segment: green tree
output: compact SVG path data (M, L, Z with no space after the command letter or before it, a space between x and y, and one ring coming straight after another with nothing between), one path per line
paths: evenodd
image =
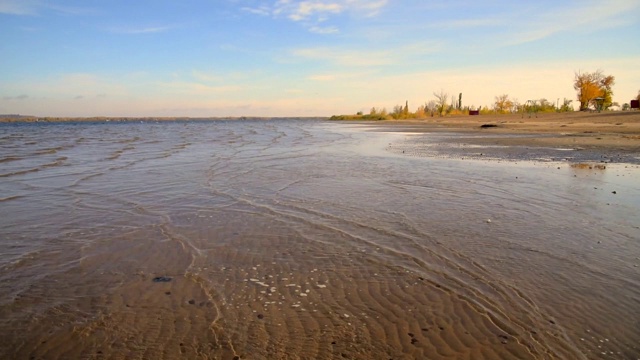
M566 98L565 97L562 105L559 110L561 112L566 112L573 111L573 107L571 106L572 100L570 100Z

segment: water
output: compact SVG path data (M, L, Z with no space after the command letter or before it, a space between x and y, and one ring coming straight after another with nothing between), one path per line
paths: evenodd
M429 134L373 132L362 126L320 120L271 120L39 124L0 125L0 358L247 358L258 359L321 358L600 358L635 359L640 353L640 242L640 173L636 165L608 165L606 170L575 169L563 163L486 161L446 159L392 151L397 144L429 142ZM172 278L170 282L153 282L158 275Z

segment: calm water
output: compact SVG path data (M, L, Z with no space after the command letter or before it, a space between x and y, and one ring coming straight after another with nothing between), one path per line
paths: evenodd
M640 172L636 165L608 165L606 170L576 169L561 163L467 161L406 155L392 149L397 144L428 142L430 134L385 133L342 123L295 120L0 125L0 358L266 358L497 358L636 359L640 352ZM161 275L172 281L153 281Z

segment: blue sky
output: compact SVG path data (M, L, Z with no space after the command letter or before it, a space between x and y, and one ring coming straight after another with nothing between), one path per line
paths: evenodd
M0 0L0 112L47 116L310 116L367 111L373 106L391 108L408 100L412 110L434 98L433 92L463 93L463 105L492 105L495 95L508 94L521 102L531 99L576 99L572 84L575 71L601 71L615 76L614 100L621 104L636 96L640 86L640 0L579 1L431 0L135 0L88 1L84 0Z

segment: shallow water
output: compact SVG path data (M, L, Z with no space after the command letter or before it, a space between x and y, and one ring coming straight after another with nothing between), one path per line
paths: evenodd
M429 135L373 132L358 126L313 120L221 121L155 123L151 122L0 125L0 358L233 359L353 358L506 359L636 359L640 353L640 186L640 170L633 164L608 165L605 170L572 168L568 163L442 159L419 151L395 152L396 145L429 141ZM172 278L167 282L153 282L159 275Z

